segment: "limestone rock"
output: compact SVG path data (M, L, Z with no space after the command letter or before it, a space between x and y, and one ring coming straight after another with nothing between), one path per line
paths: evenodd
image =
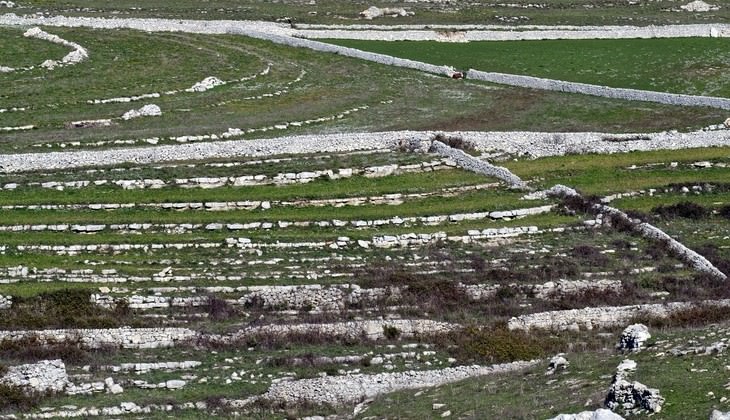
M546 375L551 375L555 373L558 369L565 370L569 366L569 362L565 358L563 353L557 355L550 359Z
M634 324L629 326L622 332L617 348L620 350L639 351L644 344L651 336L646 326L642 324Z
M190 88L186 89L187 92L203 92L225 84L225 82L213 76L209 76L201 81L196 83Z
M413 13L407 11L403 8L379 8L375 6L372 6L367 9L361 12L360 15L362 18L370 20L376 18L384 16L391 16L395 17L399 16L403 17L404 16L413 15Z
M121 118L124 120L128 120L141 117L150 116L161 116L162 114L160 107L156 105L152 104L147 104L149 105L145 105L138 110L131 110L125 113Z
M697 0L679 7L685 11L694 12L703 12L714 11L719 10L719 7L714 5L709 4L701 0Z
M69 385L69 381L65 366L62 360L59 359L55 360L46 360L35 363L9 367L7 373L0 379L0 383L5 383L11 385L30 389L39 392L61 392Z
M623 420L625 418L607 409L599 409L595 411L585 411L580 413L574 414L561 414L555 417L547 420Z
M722 412L718 410L713 410L710 416L710 420L730 420L730 412Z

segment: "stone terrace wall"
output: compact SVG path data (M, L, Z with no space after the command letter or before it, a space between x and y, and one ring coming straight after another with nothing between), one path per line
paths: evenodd
M643 315L652 317L665 318L673 313L694 307L697 303L689 302L672 302L663 304L643 304L613 307L596 307L535 313L511 318L508 322L508 329L516 330L544 329L549 330L562 330L583 328L588 329L626 325L634 317ZM701 304L721 307L730 307L730 299L716 301L706 301Z
M513 86L570 93L582 94L624 100L653 102L671 105L688 106L704 106L730 110L730 99L726 98L667 93L623 88L615 88L604 86L556 80L529 76L479 71L471 69L467 73L467 77L472 79Z
M14 331L0 331L0 340L18 340L29 337L35 336L42 342L77 340L83 345L90 348L98 348L106 346L111 346L125 348L153 348L172 347L177 343L196 337L196 332L192 330L183 328L142 328L138 329L126 328L117 329L93 329Z

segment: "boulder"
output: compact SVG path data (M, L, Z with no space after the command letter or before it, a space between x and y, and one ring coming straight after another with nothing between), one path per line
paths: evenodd
M550 375L554 374L558 370L565 370L569 366L569 362L565 358L563 353L557 355L550 359L546 375Z
M375 6L372 6L367 9L361 12L360 11L360 16L365 19L371 20L372 19L384 16L391 16L395 17L400 16L406 16L414 14L408 12L402 8L379 8Z
M651 336L646 326L642 324L634 324L627 327L622 333L617 346L618 349L624 351L639 351L644 344Z
M722 412L718 410L713 410L710 416L710 420L730 420L730 412Z
M122 120L128 120L141 117L150 116L161 116L162 114L160 107L156 105L152 104L144 105L144 106L137 110L131 110L122 115Z

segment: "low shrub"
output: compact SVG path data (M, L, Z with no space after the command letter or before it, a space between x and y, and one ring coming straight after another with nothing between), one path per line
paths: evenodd
M730 205L726 205L719 208L718 213L720 216L726 219L730 219Z
M680 327L700 327L710 324L724 322L730 320L730 307L722 307L710 305L699 304L690 308L674 312L670 316L665 318L644 314L637 315L632 321L643 323L651 327L657 328Z
M385 338L389 340L396 340L400 337L401 333L401 331L396 327L388 325L383 325L383 333Z
M149 321L144 322L133 318L127 304L115 305L115 309L106 309L90 301L90 290L74 289L63 289L50 292L45 292L28 298L14 297L12 308L0 311L0 329L36 329L59 328L115 328L123 325L138 326L149 326Z
M210 295L204 307L204 309L211 319L218 321L230 319L239 312L228 302L224 299L213 295Z
M0 343L0 358L5 360L9 359L25 362L35 362L40 360L55 359L61 358L66 363L78 364L87 363L94 360L95 356L115 353L116 349L111 347L106 347L95 349L86 348L78 339L70 339L62 341L49 341L43 342L36 336L30 336L25 338L17 340L3 339Z
M40 402L45 395L40 393L24 389L20 387L2 383L0 383L0 413L5 412L26 412L39 405Z
M583 244L574 246L571 252L573 256L582 260L581 262L585 265L596 267L605 267L609 262L609 258L604 254L598 248L591 245Z
M669 219L679 217L697 220L703 219L707 217L711 214L710 210L698 204L689 201L685 201L671 205L664 205L658 206L652 209L652 212L666 219Z
M564 347L565 343L557 337L509 330L503 324L493 328L468 327L455 331L432 337L434 344L462 362L483 363L489 364L510 362L520 360L530 360L559 352Z
M441 142L453 148L462 150L467 153L472 154L477 153L476 146L471 142L465 140L460 136L448 136L443 133L439 133L434 136L433 140Z

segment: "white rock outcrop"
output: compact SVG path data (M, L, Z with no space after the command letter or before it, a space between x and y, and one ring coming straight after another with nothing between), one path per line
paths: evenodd
M156 116L161 116L162 112L159 106L152 104L145 105L137 110L131 110L122 115L122 120L128 120L141 117Z

